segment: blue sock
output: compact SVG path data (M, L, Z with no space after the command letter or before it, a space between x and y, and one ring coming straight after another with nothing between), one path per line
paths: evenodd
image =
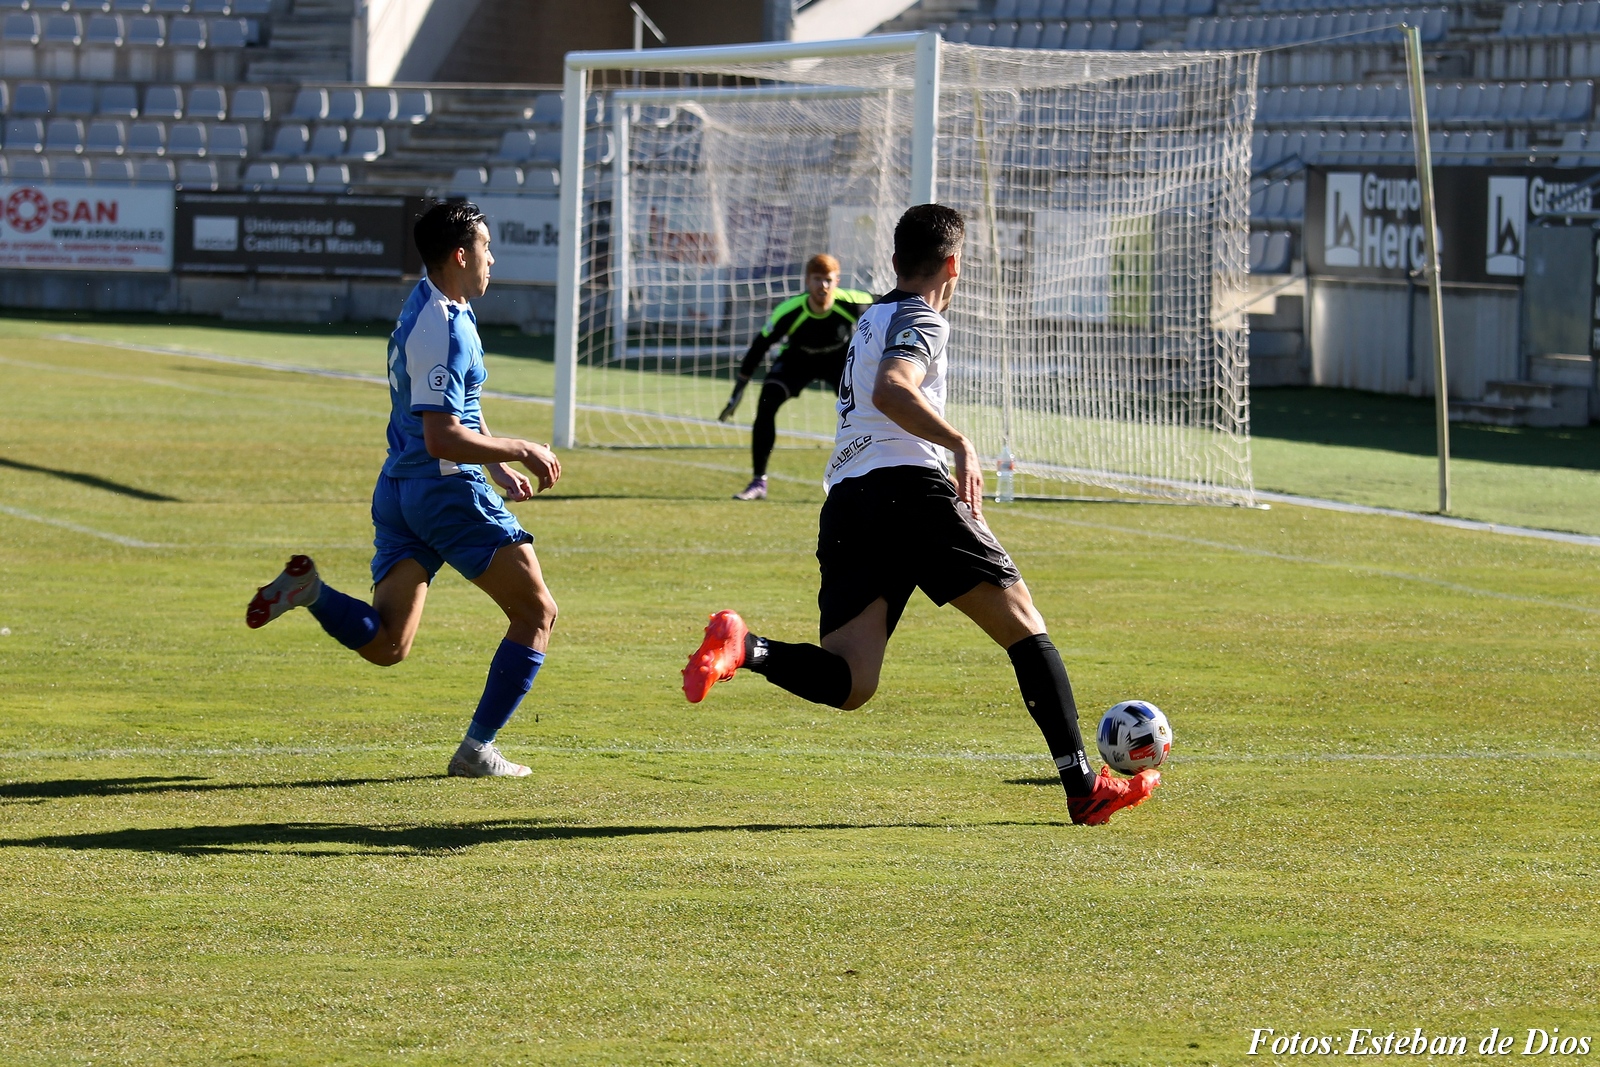
M380 617L374 608L363 602L333 589L324 583L319 597L308 609L328 634L350 649L357 650L374 640L381 626Z
M482 744L492 743L498 731L508 722L531 687L545 658L545 654L503 638L492 660L482 697L467 731L467 737Z

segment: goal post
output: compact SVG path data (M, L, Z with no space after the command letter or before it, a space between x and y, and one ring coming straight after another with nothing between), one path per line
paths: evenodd
M882 294L894 284L889 262L894 222L907 205L937 200L960 209L969 223L962 278L951 310L948 411L990 464L1011 457L1024 495L1069 495L1075 487L1251 504L1245 304L1249 154L1257 58L1251 53L1073 53L948 46L933 33L812 42L568 54L565 81L556 337L556 444L745 447L748 421L717 421L745 348L776 305L803 292L803 263L825 251L843 262L843 286ZM817 449L833 437L832 394L813 388L785 404L779 432Z

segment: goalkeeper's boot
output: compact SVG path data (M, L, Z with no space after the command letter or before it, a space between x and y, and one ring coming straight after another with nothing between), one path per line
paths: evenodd
M530 767L507 760L493 743L485 744L480 748L468 740L464 740L450 759L447 768L448 776L471 777L526 777L532 773Z
M269 584L259 588L247 608L246 621L249 628L260 628L292 608L311 605L320 596L322 584L312 559L304 555L295 555L287 563L280 575Z
M1109 766L1103 766L1089 795L1084 797L1068 797L1068 805L1072 823L1080 825L1101 825L1107 822L1113 813L1126 807L1136 806L1149 796L1160 783L1160 773L1153 769L1144 769L1128 780L1114 776Z
M744 662L745 640L749 631L741 617L733 611L725 610L712 615L705 629L704 639L683 670L683 690L690 703L701 702L715 683L732 679L736 671Z
M733 499L745 501L764 500L767 495L767 476L763 475L753 479L745 489L734 495Z

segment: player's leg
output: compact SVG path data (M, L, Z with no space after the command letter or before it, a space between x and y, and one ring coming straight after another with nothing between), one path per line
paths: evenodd
M779 409L790 397L789 387L782 378L775 374L769 376L763 384L752 428L752 479L746 489L735 495L736 500L757 500L765 498L767 491L767 469L776 439L776 417Z
M392 665L406 658L420 620L430 574L416 559L406 558L384 564L385 570L375 589L373 605L334 589L323 580L310 556L293 556L277 579L258 590L247 610L247 626L259 628L293 607L306 607L328 634L369 661L382 666Z
M730 680L741 666L766 677L770 682L808 701L851 711L865 704L875 694L889 634L889 604L881 596L868 605L861 613L822 637L820 645L781 642L751 633L740 616L730 610L716 613L707 625L705 639L684 670L684 692L690 701L698 703L716 682Z
M1019 579L1005 588L986 580L950 601L1008 652L1024 702L1045 739L1069 799L1069 811L1074 822L1093 825L1105 822L1115 810L1140 803L1159 783L1159 772L1146 771L1130 780L1114 778L1105 767L1097 777L1090 767L1078 720L1078 713L1067 671L1024 582Z
M466 735L449 765L450 774L475 777L528 775L528 767L505 760L493 743L500 729L506 725L532 687L542 665L558 608L543 578L542 571L531 544L523 540L497 549L487 567L472 579L506 614L509 628L492 658L481 699L467 728Z

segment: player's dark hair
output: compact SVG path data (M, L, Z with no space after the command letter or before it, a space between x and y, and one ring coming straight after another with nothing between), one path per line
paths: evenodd
M908 209L898 221L894 234L894 251L897 274L906 279L921 279L936 274L946 259L960 251L966 234L963 216L955 209L940 204L922 204Z
M457 248L472 248L475 242L477 225L485 222L486 216L474 203L464 200L452 200L436 203L418 218L413 229L413 238L423 263L431 268L444 263Z

